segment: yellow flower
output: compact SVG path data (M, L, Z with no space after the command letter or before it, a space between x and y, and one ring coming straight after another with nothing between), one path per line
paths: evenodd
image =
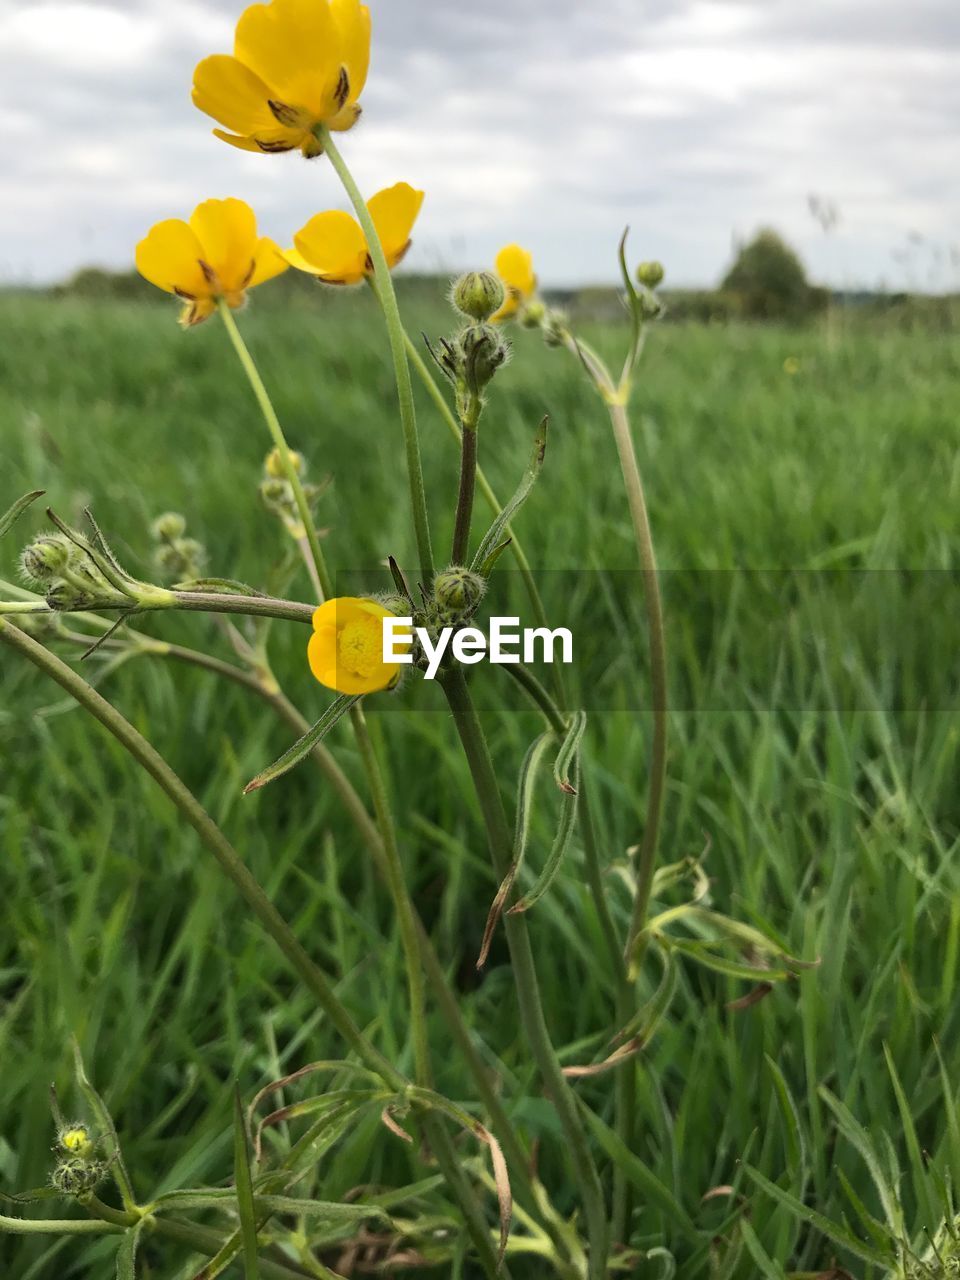
M268 237L259 237L254 212L245 202L237 199L211 199L199 204L187 223L179 218L157 223L136 248L136 265L139 272L154 285L183 299L186 304L180 322L187 326L198 324L214 313L221 297L235 310L245 303L246 291L284 272L288 268L277 245Z
M370 13L358 0L273 0L265 4L253 4L243 13L237 25L233 55L215 55L202 60L194 72L193 101L197 107L232 131L214 130L215 136L241 149L268 154L299 149L308 158L322 153L313 131L320 125L337 132L354 126L362 110L357 102L366 82L370 50Z
M495 261L495 268L506 289L506 298L502 306L490 319L494 322L501 322L515 315L523 303L528 301L534 296L537 286L537 278L534 272L532 254L515 243L503 248L498 254Z
M357 283L374 271L363 229L352 215L341 211L329 211L315 215L294 237L295 248L282 254L287 262L299 270L313 274L326 283L348 285ZM368 202L368 208L379 237L388 265L392 268L402 260L411 245L410 235L425 195L404 182L375 194Z
M405 664L383 662L383 619L397 616L373 600L353 597L342 597L326 601L313 614L314 633L308 645L308 658L312 673L321 684L342 694L352 695L365 694L393 687L398 682Z
M790 376L795 376L800 372L801 366L800 362L795 356L789 356L784 360L783 367L784 372Z

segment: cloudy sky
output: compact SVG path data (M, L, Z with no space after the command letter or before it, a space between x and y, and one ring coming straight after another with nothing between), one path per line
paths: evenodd
M404 178L428 192L410 260L412 267L450 269L487 263L499 245L514 238L534 250L542 278L550 284L612 279L618 232L630 223L635 257L661 257L674 284L709 284L722 273L734 238L771 223L796 243L816 277L839 285L960 286L960 4L952 0L474 0L371 0L375 54L360 126L344 138L345 152L366 192ZM229 51L242 0L0 0L0 88L4 133L0 178L0 280L49 281L85 264L128 265L136 241L156 219L187 213L205 196L239 195L255 205L265 230L284 242L313 212L342 203L330 166L293 157L250 157L217 142L189 99L192 68L207 53ZM815 191L837 203L842 221L828 236L810 215L806 198Z

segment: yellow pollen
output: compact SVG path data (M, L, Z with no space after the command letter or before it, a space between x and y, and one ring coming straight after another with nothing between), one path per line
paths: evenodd
M338 663L348 671L360 677L371 675L382 664L382 632L380 620L372 617L351 621L340 630L337 643Z

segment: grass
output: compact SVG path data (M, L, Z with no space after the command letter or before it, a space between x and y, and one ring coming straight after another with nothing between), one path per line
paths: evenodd
M956 619L959 355L948 337L848 330L833 350L816 330L675 326L655 331L640 373L635 430L665 582L673 712L662 858L672 861L711 845L706 865L716 908L776 932L794 953L822 962L748 1009L729 1009L746 984L683 961L675 1003L636 1069L642 1162L659 1184L640 1195L634 1241L671 1250L684 1276L816 1273L834 1264L877 1275L744 1176L744 1162L833 1222L857 1218L850 1194L879 1215L877 1187L823 1089L838 1098L903 1169L898 1189L910 1235L929 1225L937 1174L960 1178L960 1135L949 1120L960 1059ZM115 1118L139 1194L226 1181L233 1174L233 1079L248 1099L265 1080L340 1048L228 894L197 842L118 748L25 666L5 654L0 672L0 1062L0 1191L42 1185L50 1169L49 1079L72 1107L70 1034L76 1033ZM256 497L266 435L218 324L184 336L161 306L0 296L0 509L36 486L69 519L88 502L132 571L149 576L149 520L166 509L183 510L217 574L261 585L283 552L278 530ZM250 695L205 673L145 657L125 665L102 689L161 751L219 821L382 1050L408 1070L411 1060L397 923L356 835L320 777L306 765L261 795L241 799L242 787L291 737ZM577 697L589 710L588 761L607 863L620 863L642 829L648 732L631 534L606 415L569 358L518 332L514 361L497 382L482 434L482 463L502 495L515 485L539 417L552 415L547 469L518 526L557 625L568 615L592 657L571 674ZM561 1211L577 1207L572 1177L522 1044L502 938L482 978L473 970L493 885L466 769L437 691L417 689L414 716L386 698L369 715L387 763L408 881L526 1138L540 1140L540 1173ZM414 558L386 338L365 299L325 293L240 317L292 443L335 480L322 511L329 560L340 570ZM529 917L549 1022L565 1062L590 1061L613 1017L613 992L576 842L561 876ZM359 1184L399 1185L426 1176L423 1164L371 1116L318 1163L317 1193L334 1200ZM114 1245L0 1237L0 1271L20 1280L111 1274ZM500 672L477 675L497 766L510 788L536 725ZM422 399L421 430L437 547L449 547L458 459L437 413ZM305 669L302 631L275 624L271 649L285 689L312 721L328 701ZM158 616L141 629L231 657L216 624L201 616ZM440 1090L457 1100L474 1093L436 1018L430 1024ZM147 1239L141 1252L151 1276L192 1276L182 1248ZM549 805L536 807L529 856L538 869L552 838ZM344 727L330 739L339 760L362 788L353 741ZM448 316L417 303L410 328L444 333ZM739 1194L751 1201L750 1230L719 1229ZM576 1088L609 1121L609 1079ZM630 901L611 874L612 911L623 928ZM589 336L612 353L624 336L610 326ZM434 1191L416 1209L450 1212ZM23 542L43 521L32 514L17 528ZM540 1276L536 1262L512 1264L514 1276ZM4 542L8 578L19 541Z

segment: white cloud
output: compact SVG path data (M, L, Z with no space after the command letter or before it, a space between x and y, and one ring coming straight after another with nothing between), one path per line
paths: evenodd
M771 222L796 243L815 273L838 283L902 280L917 273L892 257L915 228L931 247L960 239L960 172L954 162L960 98L954 70L960 46L960 13L953 0L822 0L647 0L607 0L601 7L574 0L490 0L481 10L421 0L372 0L376 47L363 124L344 140L365 191L405 178L429 191L410 265L449 268L490 260L500 242L517 238L534 248L542 278L560 282L614 278L614 249L623 225L631 223L636 254L663 256L673 282L710 283L721 273L732 237ZM230 47L232 26L244 0L4 0L0 20L0 81L4 86L5 155L0 187L0 277L49 279L90 261L126 266L138 235L157 218L188 212L205 195L237 194L256 204L266 229L282 240L319 208L343 202L327 165L245 156L216 143L189 101L190 73L200 56ZM821 190L839 202L844 218L834 238L826 239L806 210L807 193Z

